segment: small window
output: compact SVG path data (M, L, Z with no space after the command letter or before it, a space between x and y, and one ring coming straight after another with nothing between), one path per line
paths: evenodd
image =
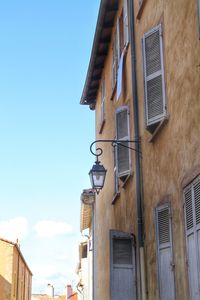
M162 29L161 24L143 35L143 60L144 76L145 98L145 107L146 125L148 129L152 134L159 124L161 120L163 120L166 115L165 87L164 75L163 56L163 44Z
M131 169L131 156L130 149L127 147L131 147L129 142L126 142L130 140L129 118L129 110L127 106L122 106L116 110L116 134L117 140L122 142L120 144L116 145L117 167L117 173L119 178L123 181L125 181L128 175L130 175Z
M82 258L87 258L87 244L84 244L82 250Z

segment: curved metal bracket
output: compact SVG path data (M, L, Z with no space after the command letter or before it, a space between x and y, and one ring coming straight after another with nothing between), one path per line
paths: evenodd
M139 152L141 155L141 151L124 144L125 143L139 143L140 145L140 141L132 140L120 140L102 139L98 139L100 140L95 140L95 141L91 143L90 147L90 151L95 157L96 155L96 161L99 161L99 155L100 157L103 153L103 149L99 147L97 149L96 147L96 152L93 151L92 148L94 144L99 143L111 143L111 144L114 148L117 145L127 148L133 151Z

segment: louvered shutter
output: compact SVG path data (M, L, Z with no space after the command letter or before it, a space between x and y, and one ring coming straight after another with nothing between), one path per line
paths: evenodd
M112 89L114 89L116 85L117 79L118 62L120 58L120 48L119 31L119 22L117 19L117 24L115 33L114 37L113 46L113 55L112 68L113 74L112 85Z
M175 300L175 287L174 274L173 265L172 242L171 226L170 209L168 203L157 208L156 209L156 230L157 252L158 275L159 295L159 300Z
M134 247L133 238L130 234L118 231L111 231L110 236L110 264L111 268L110 273L111 278L110 293L110 300L120 300L122 299L127 300L132 299L136 299L136 276L135 253L135 249Z
M200 176L189 186L185 189L184 194L184 203L185 221L186 235L186 239L188 266L189 289L190 291L190 300L195 300L200 299L200 281L199 277L200 271Z
M127 149L129 148L123 146L123 144L126 146L130 146L128 142L122 142L125 141L130 140L129 127L129 111L127 106L119 107L116 111L116 132L117 140L120 140L122 145L117 145L117 172L119 177L121 178L129 174L130 174L131 170L130 149Z
M145 97L145 105L146 121L146 125L149 126L158 122L166 115L165 102L165 87L164 78L163 55L163 48L162 33L161 24L150 31L144 34L143 39L143 57L144 75Z
M128 46L127 45L129 41L129 37L128 22L128 15L127 0L124 0L123 11L123 23L124 39L124 46Z
M116 34L116 44L117 58L117 67L118 69L118 65L120 58L120 28L119 19L117 19L117 23Z

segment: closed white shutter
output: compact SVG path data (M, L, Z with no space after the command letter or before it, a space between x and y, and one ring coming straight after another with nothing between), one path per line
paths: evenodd
M171 222L170 213L170 209L168 203L157 208L156 209L156 230L157 252L158 274L159 296L159 300L175 300L175 292L174 269L173 262L172 243Z
M117 171L118 175L121 179L125 176L129 175L131 171L131 155L130 150L125 146L130 146L130 142L123 142L129 140L130 140L129 118L129 111L127 106L122 106L116 110L116 134L117 140L120 140L122 145L120 145L120 144L116 146L117 150Z
M131 299L136 300L136 275L135 252L135 248L133 238L131 234L123 232L111 230L110 235L110 275L111 279L110 290L110 300L120 300L122 299L127 300Z
M165 102L165 85L164 78L163 55L163 45L162 30L161 25L159 25L143 35L143 58L144 74L145 96L145 102L146 124L148 126L157 123L166 115Z
M188 268L189 287L190 293L190 300L195 300L200 299L200 276L199 278L200 270L200 177L198 177L193 183L184 190L184 204L185 220L186 236L187 256L188 264L187 262Z
M128 46L127 45L129 41L129 37L128 22L128 15L127 0L124 0L123 11L123 23L124 39L124 46Z

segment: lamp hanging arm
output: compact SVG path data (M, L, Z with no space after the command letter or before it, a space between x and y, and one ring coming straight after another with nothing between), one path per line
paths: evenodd
M124 147L129 149L140 153L141 155L141 151L129 146L124 144L125 143L139 143L140 145L140 140L116 140L108 139L102 140L104 139L98 139L100 140L95 140L95 141L91 143L90 148L90 152L95 156L96 156L97 161L99 161L98 158L100 156L103 154L103 149L99 147L96 150L96 154L92 149L93 145L97 143L111 143L111 144L114 148L117 145ZM97 153L98 152L100 153Z

